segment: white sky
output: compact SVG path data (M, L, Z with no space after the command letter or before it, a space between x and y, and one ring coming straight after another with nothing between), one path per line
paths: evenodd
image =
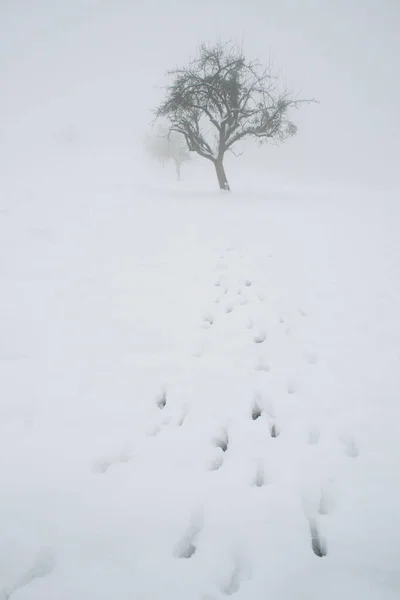
M139 141L151 118L150 111L160 96L166 70L186 61L195 52L198 42L231 39L242 41L247 55L267 60L271 57L289 85L306 97L318 97L321 105L305 107L293 116L300 128L298 136L279 149L252 150L239 160L258 161L268 168L337 180L396 183L400 154L398 149L400 129L400 3L396 0L184 0L0 0L0 128L3 146L10 140L23 144L70 124L99 140L127 143L135 131Z

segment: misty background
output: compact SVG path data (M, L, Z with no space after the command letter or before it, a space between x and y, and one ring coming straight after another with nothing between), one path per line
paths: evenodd
M400 486L396 474L400 460L400 270L399 147L400 0L0 0L0 468L2 531L0 538L0 600L210 599L399 600ZM197 156L182 166L182 182L177 182L173 161L163 167L146 149L154 109L165 97L166 70L188 64L202 42L213 44L230 40L242 46L246 57L268 64L299 97L319 99L289 114L300 131L280 147L247 142L242 157L227 156L225 166L233 194L220 193L213 164Z
M124 169L137 170L141 161L149 160L143 152L143 140L152 119L152 110L162 98L166 70L185 64L195 54L199 43L232 40L242 44L246 55L266 63L271 60L284 82L302 97L319 99L320 104L304 106L292 116L299 129L299 134L281 147L247 144L243 157L230 159L228 168L231 172L233 161L239 161L236 168L270 175L275 174L290 181L371 186L381 189L397 186L400 90L398 74L400 70L400 6L397 0L301 0L246 0L158 1L98 0L0 0L0 172L35 161L40 162L41 152L59 138L67 138L89 153L94 151L116 156L125 154ZM211 184L215 176L207 164Z

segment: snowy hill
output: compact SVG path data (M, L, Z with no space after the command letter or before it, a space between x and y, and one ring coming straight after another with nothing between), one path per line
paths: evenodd
M400 448L398 439L400 335L398 296L400 283L398 206L389 194L342 193L273 187L245 193L246 181L236 181L239 191L227 196L186 184L152 183L145 173L137 184L73 158L49 158L23 170L25 177L3 177L1 212L1 336L0 467L3 526L0 544L0 587L4 598L39 599L212 598L337 599L398 599L400 580L398 568L400 493L397 476Z
M395 2L288 0L214 0L210 2L98 0L0 1L0 571L0 600L278 600L398 600L400 596L400 440L400 215L398 186L399 144L399 5ZM219 194L212 166L199 159L182 166L183 183L175 184L173 168L147 162L143 146L154 109L164 95L165 72L192 59L199 43L228 40L243 45L247 57L273 66L283 85L303 97L320 100L292 115L300 134L281 147L244 144L225 162L233 194Z

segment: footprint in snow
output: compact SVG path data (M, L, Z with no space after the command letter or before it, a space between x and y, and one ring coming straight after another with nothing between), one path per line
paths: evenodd
M147 436L149 437L153 437L157 436L160 432L161 430L161 426L159 425L157 425L148 431Z
M92 472L96 474L105 474L109 469L112 466L113 462L111 459L105 458L99 458L94 461L92 465Z
M248 287L252 286L252 281L248 279L247 278L244 282L244 284L247 288Z
M257 467L254 479L252 485L259 488L264 486L266 484L265 471L264 466L261 461Z
M0 600L9 600L16 591L28 585L33 580L46 577L50 575L56 566L57 559L55 551L51 548L43 548L38 554L32 567L24 573L13 583L0 590Z
M288 394L292 395L296 393L297 391L297 387L295 383L294 382L290 382L287 386L287 390Z
M208 314L203 316L203 328L209 328L213 325L214 321L214 319L212 315L210 314Z
M233 312L233 308L234 309L232 304L228 304L225 308L225 313L229 314Z
M227 451L229 443L229 439L228 434L226 430L223 430L220 435L215 438L214 437L214 442L215 446L221 449L224 453Z
M249 329L253 329L254 325L254 323L252 319L250 319L247 321L246 328Z
M220 469L222 467L223 463L223 452L219 450L218 455L218 456L211 461L209 465L208 470L212 471L216 471Z
M353 436L349 435L344 435L340 437L340 441L341 441L345 448L345 454L350 458L357 458L359 455L359 450L355 440Z
M93 462L91 470L95 474L103 474L107 473L110 468L115 465L127 463L131 461L133 457L133 451L127 447L123 448L117 456L113 458L102 457L97 459Z
M311 537L311 544L312 550L316 556L321 558L327 555L327 549L325 540L321 536L318 529L317 523L315 518L309 518L309 526Z
M182 410L181 414L177 422L177 426L180 427L183 425L186 419L189 412L189 407L186 405L185 405Z
M277 438L280 434L280 430L276 422L272 422L274 423L271 423L269 429L271 438Z
M318 428L314 427L309 431L308 438L308 443L311 445L315 445L319 442L320 438L320 432Z
M190 539L185 539L184 537L184 539L180 541L176 548L174 553L177 558L183 558L188 559L192 557L195 553L197 549L195 545Z
M120 451L117 461L121 463L126 463L132 460L133 456L133 450L127 446Z
M242 560L239 561L236 557L234 564L233 570L228 578L223 584L219 586L221 592L225 595L230 596L238 592L241 586L242 582L244 578L249 578L250 574L249 569L245 567Z
M258 396L254 401L251 412L251 416L253 421L257 420L258 419L262 416L263 410L258 401Z
M226 595L232 595L239 591L240 586L241 582L240 569L237 567L235 567L229 580L225 586L221 587L221 592Z
M328 515L332 513L334 506L333 500L332 496L326 489L322 488L321 491L319 503L318 510L319 515Z
M245 296L241 296L239 301L240 305L244 306L247 305L248 301L246 297Z
M190 559L195 553L197 549L197 540L198 536L201 531L202 527L202 518L200 515L196 515L192 520L192 522L183 538L176 544L174 551L174 556L177 558L186 559Z
M270 367L263 357L259 357L258 361L255 367L255 370L261 372L268 372L270 371Z
M306 312L303 309L299 308L298 311L301 316L304 317L308 316Z
M156 399L156 404L159 409L162 410L164 409L167 403L167 393L165 389L160 392Z
M259 344L263 344L267 337L267 333L264 331L260 331L254 338L254 343Z
M305 354L305 358L308 364L313 365L315 365L317 362L317 354L312 352L308 352L306 353Z

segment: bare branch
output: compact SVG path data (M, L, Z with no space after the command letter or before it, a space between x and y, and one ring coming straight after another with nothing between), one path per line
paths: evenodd
M279 80L272 72L271 67L262 68L259 61L246 59L241 49L229 43L210 46L204 44L200 45L198 57L190 62L188 66L170 71L171 83L167 88L166 98L156 111L156 117L166 117L170 122L172 130L177 131L183 135L190 150L211 161L222 163L224 153L244 138L255 138L261 143L281 143L297 133L297 128L289 118L290 110L315 100L302 100L295 98L289 90L279 89ZM209 133L206 121L214 133Z

